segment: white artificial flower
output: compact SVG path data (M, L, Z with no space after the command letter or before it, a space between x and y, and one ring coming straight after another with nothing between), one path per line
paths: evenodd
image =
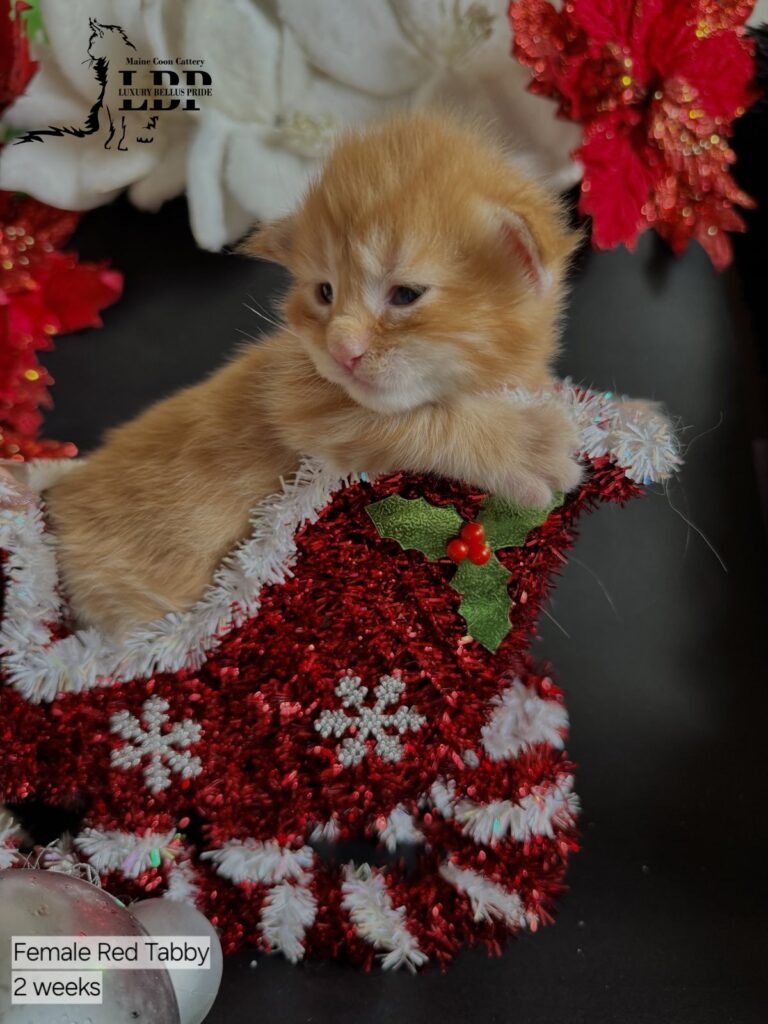
M126 189L135 206L151 210L186 190L193 234L202 248L216 250L240 236L252 222L282 214L294 204L341 128L371 121L394 109L444 102L495 119L522 163L560 188L574 184L580 172L568 155L580 137L578 127L556 121L553 107L524 91L530 75L510 57L510 34L503 0L232 0L40 0L48 42L34 45L40 68L26 91L6 113L5 125L24 130L59 126L82 127L99 93L93 54L109 59L110 73L97 131L84 137L63 136L6 146L0 157L0 188L22 190L63 209L87 209L106 203ZM212 96L199 99L200 111L162 111L148 132L148 113L123 114L108 148L109 121L119 106L117 73L130 53L149 59L202 58L212 79ZM150 85L149 69L138 68L133 86ZM93 22L102 29L118 25L123 32L94 30ZM120 136L133 144L117 147Z
M747 25L753 27L757 27L768 22L768 0L757 0L750 16L747 21Z

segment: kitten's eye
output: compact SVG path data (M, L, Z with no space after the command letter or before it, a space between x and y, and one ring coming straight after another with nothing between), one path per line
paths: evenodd
M323 282L317 286L317 298L321 303L331 305L333 298L333 290L331 284L327 282Z
M404 306L412 304L418 300L425 292L426 288L402 286L396 286L389 292L388 301L391 305L398 306Z

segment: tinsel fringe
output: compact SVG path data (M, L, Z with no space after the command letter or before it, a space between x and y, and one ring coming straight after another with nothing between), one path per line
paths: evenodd
M381 952L382 966L386 969L397 969L404 966L413 972L427 962L427 957L420 949L416 940L405 925L405 907L394 907L383 875L367 863L356 867L350 863L345 870L342 886L342 906L349 916L359 937Z

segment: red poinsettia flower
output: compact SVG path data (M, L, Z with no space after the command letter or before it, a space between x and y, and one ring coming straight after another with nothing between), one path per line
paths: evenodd
M48 390L53 380L38 360L38 352L53 348L53 339L59 334L101 324L99 311L119 298L122 286L122 275L100 263L81 263L73 252L59 251L78 223L79 214L56 209L32 199L0 191L0 457L17 459L58 455L73 455L76 450L72 444L38 440L42 419L41 409L50 405Z
M31 6L21 0L0 5L0 112L22 93L37 67L36 63L30 59L28 43L21 14Z
M559 12L547 0L513 0L508 10L514 34L513 54L534 73L530 90L558 100L560 115L584 124L584 141L574 154L585 167L579 209L593 218L593 243L600 249L623 243L632 249L640 232L651 226L679 253L693 237L701 243L719 270L729 264L732 252L726 232L745 228L736 206L751 207L754 202L738 188L728 169L736 158L729 144L732 123L758 95L753 86L752 44L743 30L755 0L569 0Z
M120 296L123 276L102 264L80 263L75 253L60 251L80 221L79 213L59 210L38 201L8 192L0 192L0 458L25 459L44 457L70 457L77 451L73 443L39 439L42 418L41 409L50 406L49 388L54 381L38 360L39 351L52 349L55 335L102 324L98 312ZM22 92L37 66L30 57L23 16L31 7L22 0L0 1L0 112Z

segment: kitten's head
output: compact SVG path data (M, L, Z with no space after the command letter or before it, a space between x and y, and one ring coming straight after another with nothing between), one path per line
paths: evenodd
M244 244L244 251L286 265L294 279L284 305L285 318L300 338L321 376L341 386L359 404L383 412L404 411L428 402L447 401L460 392L480 392L504 384L542 385L556 348L556 330L565 266L576 237L566 228L563 214L555 199L521 173L486 135L437 114L404 116L341 140L295 214L261 228Z

